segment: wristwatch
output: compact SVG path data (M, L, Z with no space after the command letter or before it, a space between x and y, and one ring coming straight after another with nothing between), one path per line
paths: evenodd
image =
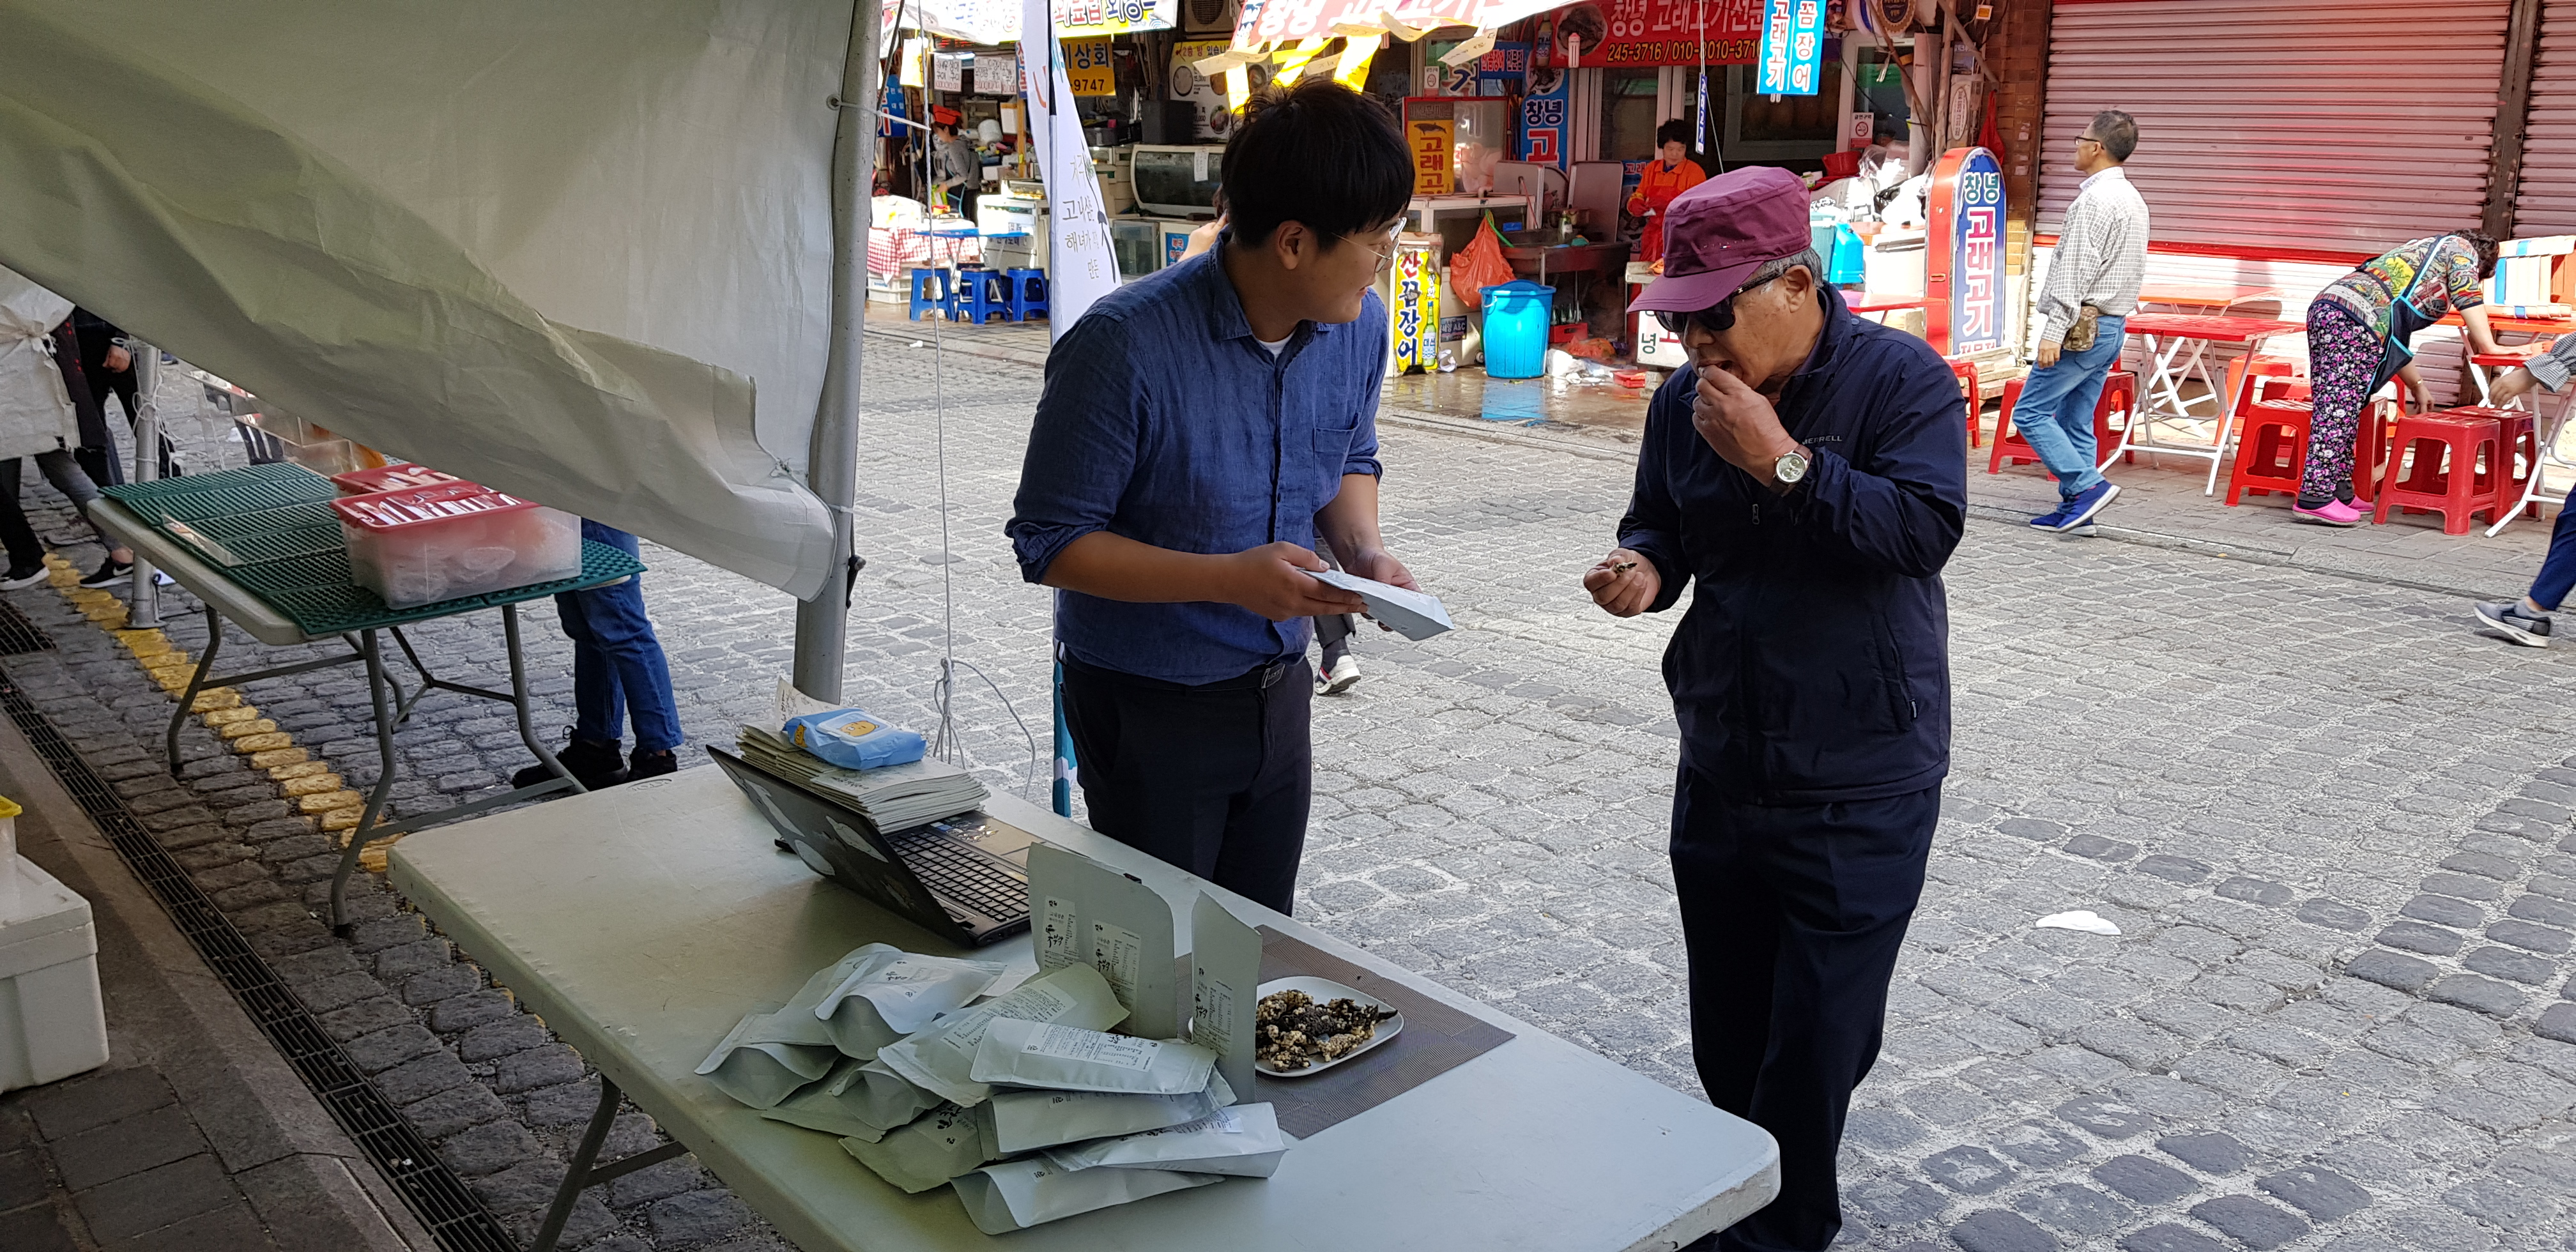
M1810 460L1802 450L1794 450L1780 456L1773 462L1772 473L1774 481L1784 488L1793 486L1803 479L1810 467Z

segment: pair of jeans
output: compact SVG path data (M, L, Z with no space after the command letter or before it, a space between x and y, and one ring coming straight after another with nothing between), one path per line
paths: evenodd
M1063 656L1062 704L1094 830L1285 914L1290 913L1311 803L1311 712L1314 695L1313 672L1302 656L1210 684L1185 685L1097 667Z
M27 570L41 566L47 549L22 512L20 501L22 458L0 459L0 548L5 548L12 569ZM102 546L112 551L120 545L89 519L89 507L101 495L70 450L57 449L35 455L34 460L46 479L73 504Z
M2093 346L2082 351L2065 350L2054 365L2034 370L2028 375L2011 416L2013 427L2030 444L2056 482L2062 499L2070 500L2105 481L2097 466L2099 455L2092 418L2109 371L2118 363L2124 342L2124 317L2103 315L2098 318L2098 335Z
M667 663L644 607L640 575L615 585L558 594L555 599L561 624L575 649L575 739L613 747L622 741L622 723L631 717L638 753L675 749L682 741ZM639 555L639 543L633 535L584 519L581 524L583 538Z
M1922 889L1939 806L1939 787L1889 798L1789 807L1759 806L1737 799L1685 764L1677 781L1670 853L1687 954L1690 1015L1695 1062L1710 1103L1765 1128L1779 1144L1781 1189L1775 1201L1714 1238L1720 1252L1821 1252L1833 1243L1841 1225L1836 1160L1853 1089L1871 1069L1881 1044L1887 995L1902 939Z

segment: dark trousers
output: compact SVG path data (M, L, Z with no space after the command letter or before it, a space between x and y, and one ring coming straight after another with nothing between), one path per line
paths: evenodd
M2576 509L2562 509L2554 526L2549 546L2541 568L2529 591L2531 600L2544 610L2553 612L2562 607L2571 590L2576 590L2576 521L2570 520Z
M1687 765L1679 771L1670 851L1688 958L1691 1021L1697 1069L1712 1104L1769 1130L1781 1149L1781 1191L1773 1203L1716 1237L1723 1252L1803 1252L1828 1248L1841 1226L1835 1160L1852 1092L1870 1069L1881 1044L1886 997L1902 938L1921 891L1939 804L1938 787L1887 799L1797 807L1761 807L1728 798Z
M682 741L667 660L645 610L640 575L609 586L557 594L559 622L575 649L575 739L613 748L621 742L625 721L632 720L639 754L676 748ZM631 556L640 555L639 541L631 534L586 519L581 522L582 538L616 547Z
M1302 658L1215 683L1193 686L1163 682L1063 659L1063 705L1094 830L1283 913L1290 913L1311 801L1312 670Z
M1313 618L1317 640L1321 647L1323 667L1327 670L1337 661L1350 652L1350 639L1354 632L1353 615L1337 614Z

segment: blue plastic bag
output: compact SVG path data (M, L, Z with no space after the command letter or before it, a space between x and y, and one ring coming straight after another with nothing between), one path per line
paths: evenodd
M926 742L921 734L882 723L861 709L843 709L797 717L786 722L781 733L795 746L831 764L854 770L915 762L925 756Z

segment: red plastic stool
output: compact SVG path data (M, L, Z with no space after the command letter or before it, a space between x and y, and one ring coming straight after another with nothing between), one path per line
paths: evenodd
M2249 370L2253 376L2252 385L2246 386L2234 415L2240 419L2246 417L2250 404L2264 397L2266 384L2275 380L2296 381L2296 364L2287 358L2267 356L2237 357L2228 364L2226 380L2229 395L2235 395Z
M2108 375L2094 411L2094 431L2097 441L2097 459L2117 446L2129 420L2134 420L2136 387L2134 373L2116 369ZM2012 415L2025 383L2021 378L2007 382L2001 400L1997 433L1987 472L1998 473L2004 465L2037 463L2039 459L2034 449L2013 428ZM2114 416L2122 420L2117 428L2111 423ZM2127 458L2134 463L2134 452Z
M1980 376L1975 362L1950 358L1949 363L1961 388L1965 405L1967 437L1972 448L1982 446L1981 420L1982 396Z
M2441 512L2447 536L2467 534L2473 514L2484 511L2493 522L2500 507L2498 481L2510 476L2495 472L2503 448L2499 421L2474 410L2401 415L2397 420L2388 467L2375 505L2374 522L2384 523L2391 509Z
M2538 454L2533 412L2526 410L2513 410L2479 406L2461 406L2445 412L2494 419L2499 424L2499 454L2493 461L2479 467L2477 490L2497 490L2498 508L2508 508L2521 501ZM2531 516L2540 516L2535 504L2531 509Z
M2240 437L2224 503L2236 507L2243 493L2280 493L2297 496L2305 466L2305 452L2310 433L2312 406L2305 401L2265 400L2250 404L2239 420Z

